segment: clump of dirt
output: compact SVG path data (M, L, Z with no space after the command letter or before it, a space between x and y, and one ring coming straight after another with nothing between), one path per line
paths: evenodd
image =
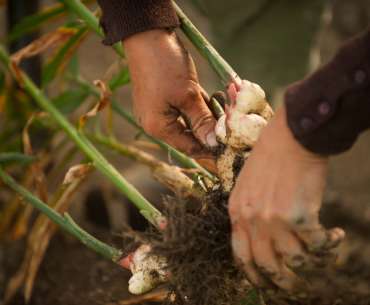
M173 198L166 198L165 211L168 222L165 230L161 232L152 231L138 236L136 233L131 236L151 245L152 253L166 258L168 265L168 270L170 274L170 284L176 295L175 304L212 305L240 304L251 289L244 273L234 264L230 240L230 224L227 209L227 196L220 191L213 191L207 197L204 203L198 203L180 202Z
M233 166L233 169L234 177L238 177L239 174L244 164L245 159L243 155L238 154L235 159L232 166Z

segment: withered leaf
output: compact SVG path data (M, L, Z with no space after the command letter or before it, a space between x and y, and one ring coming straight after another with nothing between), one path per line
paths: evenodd
M93 164L77 164L79 165L72 166L68 171L65 176L63 183L64 185L69 184L70 184L76 180L85 177L91 170L93 166L91 165Z
M12 55L11 58L12 63L18 66L21 61L27 58L29 58L39 54L47 50L49 50L62 43L63 43L73 35L76 31L76 29L61 27L56 30L52 32L43 35L39 38L33 41L25 47L21 49Z
M46 202L48 198L47 192L47 188L45 176L41 165L40 167L40 162L36 162L31 165L33 172L34 183L35 183L38 193L41 199ZM28 120L22 132L22 137L24 153L27 155L33 155L33 151L31 142L29 134L29 129L33 122L35 118L42 118L48 115L47 113L42 112L31 115Z
M104 82L100 80L96 80L95 82L94 80L94 85L98 87L100 91L100 98L98 103L89 111L85 114L80 117L79 122L79 128L82 129L85 125L88 118L96 116L99 112L103 110L106 106L110 104L110 101L111 93L109 89Z

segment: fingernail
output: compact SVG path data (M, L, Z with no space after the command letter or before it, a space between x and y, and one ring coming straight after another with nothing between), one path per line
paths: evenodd
M214 148L212 147L217 147L218 145L218 143L216 139L216 135L213 131L209 133L206 137L206 143L209 147Z

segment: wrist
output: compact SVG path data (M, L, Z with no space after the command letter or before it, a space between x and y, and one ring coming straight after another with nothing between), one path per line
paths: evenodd
M131 36L123 41L123 45L127 55L127 57L137 57L150 55L154 56L158 56L158 52L168 51L173 44L176 43L176 38L175 33L167 30L161 29L155 29L135 34Z
M281 106L276 112L274 117L262 133L261 138L261 142L265 142L265 145L273 145L276 151L282 150L282 153L287 154L295 158L303 159L307 159L326 160L327 158L323 156L316 154L312 152L307 149L297 141L287 122L287 115L286 111L285 106ZM273 144L270 142L274 142Z

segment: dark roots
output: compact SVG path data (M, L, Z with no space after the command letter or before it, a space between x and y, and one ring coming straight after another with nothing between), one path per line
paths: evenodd
M170 284L176 295L175 304L210 305L221 305L238 304L245 299L251 289L243 272L234 264L230 242L230 224L227 209L227 197L219 191L213 191L207 197L205 201L201 203L180 202L173 198L166 198L165 203L165 213L169 223L163 232L152 231L148 233L133 233L135 240L146 243L151 245L153 254L165 257L167 261L170 274Z

